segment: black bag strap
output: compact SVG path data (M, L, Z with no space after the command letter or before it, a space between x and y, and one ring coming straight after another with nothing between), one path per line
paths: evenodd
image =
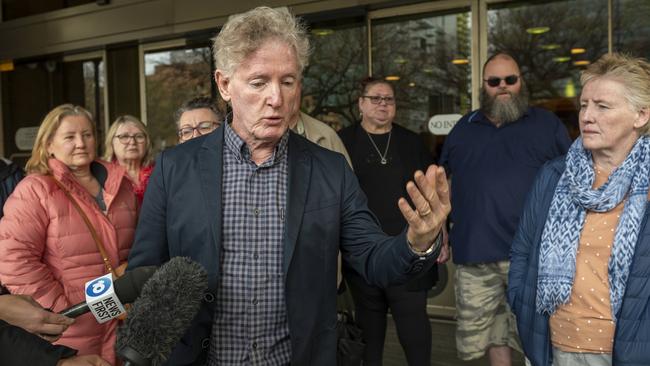
M354 302L351 295L345 277L341 280L337 293L337 313L339 317L345 317L344 322L354 323Z

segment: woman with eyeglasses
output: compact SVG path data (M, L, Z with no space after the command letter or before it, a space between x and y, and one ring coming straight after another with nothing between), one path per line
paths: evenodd
M120 166L96 159L96 131L91 113L79 106L65 104L55 108L46 115L38 130L31 156L26 165L27 174L9 197L4 207L5 215L0 222L0 281L11 293L30 295L44 308L57 312L85 301L85 283L112 272L126 261L134 238L137 212L137 201L124 168ZM114 348L116 337L117 319L100 324L90 312L77 317L62 335L57 343L79 350L79 355L97 354L114 366L117 360Z
M104 159L111 162L116 163L125 168L133 184L133 189L138 199L140 205L143 199L147 184L153 168L152 145L145 125L138 119L130 115L124 115L118 117L111 126L106 134Z
M174 117L178 130L179 144L194 138L211 133L220 126L223 120L223 115L214 103L210 97L196 97L186 102L175 112Z
M358 104L362 121L358 124L342 129L339 134L350 156L354 170L361 187L368 199L368 206L380 221L382 229L389 235L397 235L406 228L407 224L400 212L397 203L400 197L407 197L406 184L417 170L423 170L433 162L433 158L418 135L394 123L396 111L394 87L385 80L370 78L364 81ZM344 277L351 290L355 304L357 320L366 342L364 365L382 365L388 307L395 322L398 336L410 366L429 365L431 354L431 329L426 310L427 292L437 281L437 265L433 267L422 276L404 285L383 289L367 284L360 275L344 267Z

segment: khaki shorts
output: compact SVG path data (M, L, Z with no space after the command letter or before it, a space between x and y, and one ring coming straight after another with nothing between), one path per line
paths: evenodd
M456 343L458 357L463 360L469 360L482 357L490 346L507 346L521 352L521 348L516 328L516 320L507 303L506 296L509 261L500 262L469 265L458 265L455 274L455 287L457 318Z

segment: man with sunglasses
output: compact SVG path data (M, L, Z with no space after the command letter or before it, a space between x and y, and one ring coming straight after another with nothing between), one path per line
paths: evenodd
M224 118L224 116L209 97L196 97L186 102L174 113L174 117L178 131L177 129L180 144L196 137L210 133L220 126Z
M521 350L516 330L515 320L506 302L506 292L510 248L527 193L539 168L547 161L566 153L571 142L565 126L552 112L528 106L528 92L519 67L513 57L504 53L497 53L488 59L483 68L483 83L480 96L480 108L464 116L455 126L446 138L441 154L440 165L444 166L451 181L452 210L450 220L452 224L447 242L452 246L452 257L457 267L455 275L457 322L456 338L458 357L464 360L477 359L487 353L492 366L511 365L512 349Z

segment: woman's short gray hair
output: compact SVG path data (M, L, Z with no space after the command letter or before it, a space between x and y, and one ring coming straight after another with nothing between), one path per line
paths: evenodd
M624 96L626 99L635 110L650 109L650 64L646 59L615 53L604 55L595 62L588 66L581 74L581 83L583 87L590 81L603 78L612 79L620 82L624 88ZM650 122L638 130L643 135L650 135Z
M231 76L239 64L247 57L263 45L267 40L275 39L285 42L295 50L300 75L308 63L310 51L309 41L304 23L299 19L292 15L286 7L274 9L267 7L258 7L247 12L230 16L218 35L213 40L213 52L216 69L222 70L226 76Z

